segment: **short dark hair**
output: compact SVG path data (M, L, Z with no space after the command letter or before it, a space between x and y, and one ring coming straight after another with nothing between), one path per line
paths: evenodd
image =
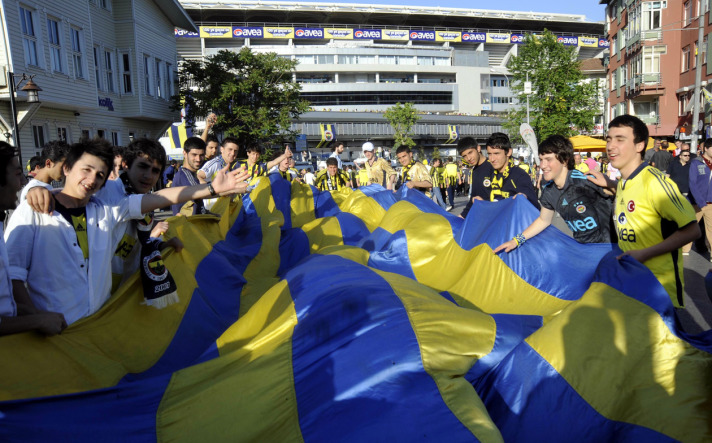
M114 157L112 146L107 140L99 138L90 139L84 138L76 143L71 145L67 154L64 165L67 170L71 170L77 161L85 154L93 155L99 158L107 167L107 172L112 170ZM106 180L105 180L101 187L105 186Z
M343 145L345 150L347 146L348 145L344 142L340 141L335 141L332 146L331 149L332 152L334 152L338 146L339 146Z
M453 162L453 159L450 155L447 159L448 162Z
M130 168L134 160L139 157L146 157L152 161L154 160L158 162L162 170L165 168L167 161L166 151L158 141L146 138L137 138L128 145L124 154L123 159L127 167Z
M219 145L219 141L218 139L215 135L211 134L210 133L207 137L206 144L212 142L218 143Z
M183 145L183 150L187 153L194 149L203 150L203 152L206 148L206 142L202 138L198 137L191 137L187 138Z
M226 144L231 143L232 143L238 146L239 149L239 142L237 138L233 137L227 137L223 139L221 144L219 145L222 147L226 146Z
M404 152L410 153L412 152L410 148L406 145L402 145L398 147L396 151L396 155L401 153Z
M633 130L634 138L634 143L643 143L644 147L640 154L643 157L648 144L649 132L645 122L634 116L625 114L615 118L609 123L608 128L629 127Z
M34 171L37 167L41 168L44 166L43 164L41 155L37 155L30 158L28 162L30 170L30 171Z
M501 149L507 152L512 149L510 140L508 136L504 133L500 132L496 132L491 134L486 143L487 148Z
M539 154L555 154L556 159L567 167L567 169L572 170L575 168L574 159L574 150L571 141L566 137L559 135L551 135L539 144Z
M471 148L475 148L475 149L479 146L473 137L464 137L458 141L457 148L459 154L461 154L466 150Z
M707 138L704 142L704 148L707 148L712 147L712 138Z
M256 152L261 153L262 151L259 145L255 144L247 146L246 151L246 153L252 152ZM223 142L224 144L224 141Z
M13 158L17 156L15 147L4 141L0 141L0 186L5 186L7 183L7 176L6 178L7 169L11 162Z
M338 166L338 161L337 159L333 157L329 157L328 159L327 157L326 164L327 166L331 165L339 167Z
M69 146L66 142L59 140L55 140L46 143L43 147L40 155L42 167L46 161L46 160L50 160L53 164L61 161L66 158L67 153Z

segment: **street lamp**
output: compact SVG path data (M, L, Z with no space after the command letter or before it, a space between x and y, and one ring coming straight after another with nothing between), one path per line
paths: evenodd
M43 90L33 81L34 74L29 76L23 73L21 78L16 85L14 73L9 71L7 74L8 78L8 84L12 117L13 121L13 133L12 135L15 146L17 150L20 164L22 165L22 157L17 116L17 109L15 97L17 90L24 81L25 85L19 90L27 92L27 102L33 104L40 103L38 92Z

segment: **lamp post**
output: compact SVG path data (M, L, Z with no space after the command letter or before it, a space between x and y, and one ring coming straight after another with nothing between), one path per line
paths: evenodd
M26 82L24 86L19 90L27 92L27 103L40 103L38 92L43 90L32 81L34 75L29 76L23 73L21 78L17 84L15 84L15 77L13 72L9 71L7 74L8 78L8 84L13 125L13 132L12 136L18 155L20 164L22 165L22 158L21 145L19 135L19 128L17 116L17 109L15 97L17 90L23 82Z

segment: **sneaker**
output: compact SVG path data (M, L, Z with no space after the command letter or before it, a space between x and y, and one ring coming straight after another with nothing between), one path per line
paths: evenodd
M455 207L451 205L449 205L446 207L446 211L450 212L448 211L450 211Z

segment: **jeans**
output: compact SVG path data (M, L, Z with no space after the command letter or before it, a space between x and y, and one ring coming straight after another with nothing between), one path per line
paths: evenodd
M441 188L437 187L433 187L432 192L433 196L433 200L441 207L444 209L447 207L446 203L444 202L442 197Z
M450 206L454 206L454 202L455 186L453 185L447 187L447 193L449 201Z

